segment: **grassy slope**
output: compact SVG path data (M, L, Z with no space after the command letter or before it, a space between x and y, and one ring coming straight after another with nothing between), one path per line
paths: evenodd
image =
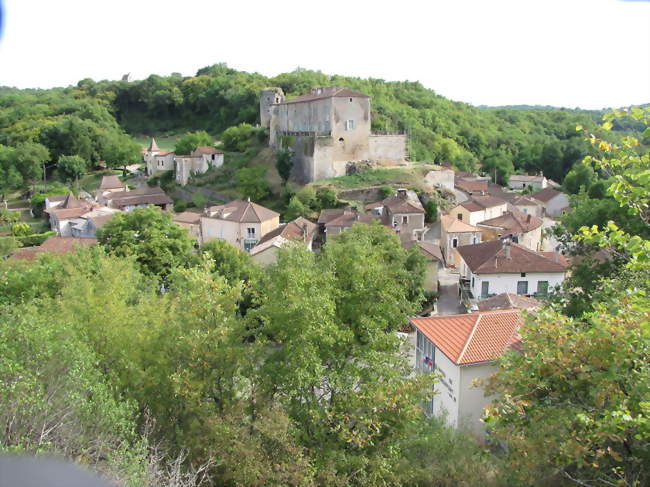
M154 137L158 146L162 150L166 150L173 151L175 147L176 140L183 135L156 135ZM144 148L148 148L151 140L151 136L134 136L135 141Z

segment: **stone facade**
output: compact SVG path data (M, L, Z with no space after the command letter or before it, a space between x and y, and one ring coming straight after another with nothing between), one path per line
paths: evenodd
M404 160L406 156L406 135L371 135L371 122L370 98L365 94L342 88L331 87L312 90L311 93L286 101L278 88L262 91L260 102L260 117L263 126L269 126L269 142L272 147L290 148L294 155L294 169L291 177L302 182L311 182L323 179L345 175L348 162L368 160L385 163L396 163Z

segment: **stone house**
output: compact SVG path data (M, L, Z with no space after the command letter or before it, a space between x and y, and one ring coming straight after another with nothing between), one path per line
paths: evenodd
M547 215L553 217L563 214L571 206L567 195L553 188L547 188L533 194L530 196L542 206L544 215Z
M543 217L542 212L543 210L539 203L528 197L521 195L517 195L508 202L508 206L509 210L515 209L525 214L529 214L538 217Z
M384 220L380 216L373 214L359 214L356 210L346 209L340 215L330 219L325 224L325 230L326 238L328 239L333 237L352 227L355 223L368 224L382 224Z
M174 153L170 151L161 150L158 146L154 138L152 138L149 147L143 151L143 162L145 163L148 176L154 176L158 172L162 172L174 169L173 163Z
M542 175L535 176L529 175L516 175L516 174L509 177L508 184L508 188L515 190L520 190L524 189L531 188L535 190L540 190L545 188L548 186L548 182L547 178Z
M71 236L78 238L95 238L97 230L100 228L114 216L119 210L112 209L107 207L96 207L89 212L71 222Z
M292 221L282 225L263 236L256 246L250 252L251 256L254 261L261 265L266 266L277 263L278 250L290 242L302 242L311 252L314 239L318 231L318 225L302 217L299 217Z
M487 195L485 196L475 196L470 200L461 203L450 210L449 214L462 221L471 225L475 225L479 222L499 216L507 211L508 205L505 200L493 196Z
M61 201L52 202L56 204L45 209L44 212L49 218L51 229L57 232L60 236L67 237L72 237L72 226L80 222L82 216L88 213L92 210L92 205L86 201L75 198L72 194L69 194Z
M189 156L181 155L174 156L175 179L177 183L183 186L187 184L191 175L204 173L212 167L221 167L224 162L224 153L217 149L207 146L201 146L194 150Z
M131 211L137 208L146 207L151 205L160 207L163 210L169 210L174 201L159 187L152 187L144 186L130 191L110 193L105 195L108 207L127 212Z
M235 200L224 205L214 206L206 208L200 219L200 232L202 244L218 238L223 239L240 249L248 252L257 245L264 235L278 228L280 214L250 201Z
M399 234L401 242L406 242L416 240L421 240L423 235L426 230L425 223L425 211L417 195L414 191L405 189L398 189L396 195L387 198L380 202L367 205L366 209L383 218L384 224L394 229Z
M460 267L461 261L460 256L457 251L458 247L465 245L480 243L482 235L479 228L469 224L450 215L443 215L441 218L441 233L440 246L447 266Z
M510 349L519 349L521 345L520 337L518 332L524 321L519 310L514 309L464 314L427 317L414 317L409 320L416 330L415 348L416 372L424 374L437 373L439 377L433 387L435 393L425 404L426 415L442 417L452 427L466 431L480 438L485 435L485 427L481 419L486 408L496 396L487 396L478 381L487 379L497 371L495 360Z
M487 194L489 181L485 180L480 180L461 178L456 178L454 184L455 188L462 191L467 194L471 196L476 195L483 195Z
M502 293L510 293L520 295L545 297L555 287L561 285L564 280L568 266L566 261L560 254L536 252L507 239L480 243L473 245L462 246L457 249L461 257L460 277L463 300L469 310L477 307L477 301Z
M376 163L396 163L405 160L407 136L403 135L372 135L371 130L371 118L370 99L367 95L349 89L336 87L315 88L309 93L287 100L280 89L276 88L263 91L260 98L260 118L263 126L269 127L269 142L272 147L290 148L294 156L293 178L302 182L312 182L327 178L345 175L349 162L372 161Z
M540 251L542 242L543 220L533 215L520 212L519 210L513 209L500 216L478 223L477 227L481 229L482 235L482 241L491 241L500 239L506 235L513 243L518 243L534 251Z
M200 224L201 214L199 213L186 211L179 213L173 215L172 220L179 225L187 229L190 236L200 241Z

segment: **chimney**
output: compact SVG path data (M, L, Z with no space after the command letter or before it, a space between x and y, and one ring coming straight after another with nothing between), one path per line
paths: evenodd
M398 190L397 188L397 196L402 199L406 199L407 197L407 190L403 188L399 188Z
M511 242L510 238L506 238L503 242L503 248L505 251L505 258L508 260L512 259L511 258Z
M530 223L531 219L531 214L528 214L526 219L526 223Z

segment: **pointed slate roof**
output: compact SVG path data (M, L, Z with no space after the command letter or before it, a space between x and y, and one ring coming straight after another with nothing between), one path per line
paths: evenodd
M518 349L520 345L519 327L524 324L523 319L519 310L481 312L468 314L449 315L423 318L418 317L410 318L410 323L419 330L441 351L452 361L458 365L470 365L493 361L510 348Z
M150 144L148 148L148 152L161 151L156 143L155 138L152 137Z

